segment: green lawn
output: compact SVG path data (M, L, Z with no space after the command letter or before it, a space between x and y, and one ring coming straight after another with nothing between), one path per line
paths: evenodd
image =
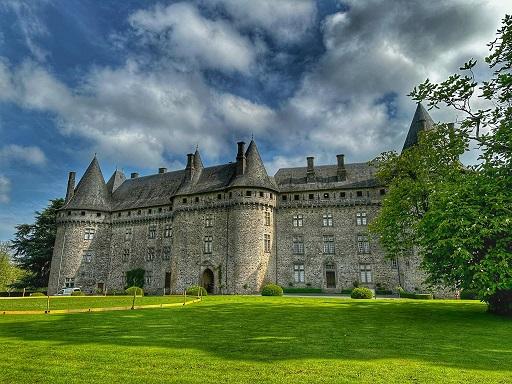
M132 306L133 296L75 296L60 297L50 296L50 310L65 309L76 309L110 307L115 307ZM44 311L47 307L47 297L28 297L26 298L0 298L0 311L20 311L39 310ZM142 297L138 296L135 302L136 306L143 305L165 304L183 302L184 296L146 296ZM187 301L197 298L188 296Z
M377 383L512 383L512 320L487 314L482 303L471 301L355 300L346 299L279 297L205 297L202 302L182 307L131 311L53 315L0 316L0 383L50 382L55 383L85 382L118 383L336 383L354 382Z

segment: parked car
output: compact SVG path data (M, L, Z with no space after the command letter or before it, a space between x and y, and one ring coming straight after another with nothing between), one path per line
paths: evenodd
M59 291L56 295L59 296L71 296L72 294L72 292L81 291L81 289L77 287L73 287L75 288L64 288Z

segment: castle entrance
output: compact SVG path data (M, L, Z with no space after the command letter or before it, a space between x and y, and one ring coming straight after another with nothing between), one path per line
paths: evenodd
M206 269L205 269L202 275L202 285L208 293L213 293L214 289L214 275L212 270L208 268Z

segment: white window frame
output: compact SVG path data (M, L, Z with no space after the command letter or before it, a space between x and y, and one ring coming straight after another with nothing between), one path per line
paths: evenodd
M207 254L211 254L213 250L213 236L205 236L204 239L204 253Z
M129 261L130 255L130 249L126 248L124 250L123 248L122 261L124 263L125 263Z
M150 285L152 284L153 272L151 271L145 271L144 277L145 283L146 284Z
M360 234L358 235L357 236L357 243L358 253L363 254L367 254L371 253L370 251L370 247L369 236L366 234Z
M145 260L148 262L153 262L155 258L155 248L153 247L148 247L147 249L146 256Z
M264 252L268 253L271 252L271 243L270 234L264 234Z
M133 231L134 230L130 227L131 228L126 228L125 233L125 241L127 240L131 240Z
M93 251L85 250L83 254L83 259L84 263L92 263L93 259L94 253Z
M265 226L270 226L271 224L271 216L270 212L266 211L265 214Z
M156 225L150 225L148 228L148 239L155 239L156 237Z
M303 227L303 216L302 214L298 214L293 216L293 227Z
M324 227L332 227L333 225L333 217L332 213L325 213L327 214L323 214L323 219L322 223Z
M171 256L171 247L169 246L164 246L162 250L162 260L166 261L170 260Z
M361 226L366 226L367 224L367 213L365 212L357 212L356 215L356 225Z
M170 224L166 224L164 227L164 237L167 238L171 237L172 233L172 225Z
M208 213L205 217L205 227L213 227L213 215L209 214Z
M335 254L335 240L334 235L323 235L323 254Z
M292 245L293 253L296 254L304 254L304 240L303 235L296 235L292 237Z
M294 282L297 283L304 283L305 281L305 270L304 263L295 263L293 266Z
M84 240L93 240L95 235L95 228L87 227L84 231Z
M372 283L373 280L371 264L366 263L362 263L359 265L360 273L360 281L363 283Z

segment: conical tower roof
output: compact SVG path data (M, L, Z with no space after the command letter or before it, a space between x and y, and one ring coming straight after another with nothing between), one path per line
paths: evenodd
M203 169L204 168L203 164L198 148L196 148L196 150L194 154L194 168L196 172L197 172Z
M64 208L67 209L84 209L106 211L110 210L110 200L108 191L96 156L95 156L88 167L77 186L73 197Z
M417 107L406 138L402 151L418 143L419 137L419 132L429 130L433 128L434 123L432 119L428 113L421 103L417 103Z
M110 194L112 194L126 179L126 178L123 172L117 169L116 169L107 183L107 189Z
M275 183L268 175L265 168L257 147L255 141L252 139L245 153L246 161L246 167L243 175L236 176L231 185L235 186L262 187L277 190Z

